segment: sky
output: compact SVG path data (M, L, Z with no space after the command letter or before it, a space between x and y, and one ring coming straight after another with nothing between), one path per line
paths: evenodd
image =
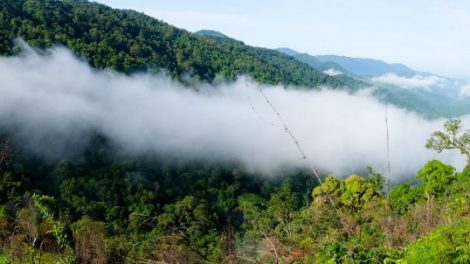
M275 0L221 0L217 1L201 0L196 1L192 0L153 1L147 0L99 0L98 2L117 8L137 10L176 26L193 32L202 29L216 30L250 45L270 48L287 47L314 55L330 54L379 59L392 63L403 63L417 70L428 71L442 75L470 80L470 1L464 0L304 0L279 1Z

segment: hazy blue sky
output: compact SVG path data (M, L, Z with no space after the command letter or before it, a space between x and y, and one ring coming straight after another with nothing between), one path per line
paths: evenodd
M118 8L134 9L163 20L178 27L193 31L201 29L212 29L217 30L251 45L273 48L280 47L287 47L312 54L333 54L360 57L378 58L390 62L401 62L419 70L431 71L440 74L470 79L470 1L464 0L294 0L287 1L249 0L221 0L217 1L201 0L173 0L169 1L157 0L100 0L97 1Z

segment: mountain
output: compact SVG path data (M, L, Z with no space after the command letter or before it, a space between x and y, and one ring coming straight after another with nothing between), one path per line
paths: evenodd
M300 61L305 63L309 65L313 68L325 73L329 71L333 71L338 74L346 74L348 71L338 64L332 61L322 61L316 58L316 57L306 53L301 53L289 48L279 48L275 50L277 50L285 54L293 57Z
M416 112L428 118L447 117L452 117L459 116L470 113L470 98L461 96L461 89L465 86L465 82L429 73L425 73L414 70L403 64L391 64L375 59L359 58L331 55L322 55L316 56L305 53L301 53L289 48L278 48L277 50L298 60L305 63L318 70L331 75L341 76L340 74L356 78L374 87L373 95L383 101L387 100L391 104Z
M355 75L362 76L375 76L382 75L388 73L394 73L398 75L403 76L410 77L418 73L417 72L402 64L392 64L381 61L380 60L364 58L353 58L344 56L330 55L318 55L314 57L322 62L333 62L339 65L345 69L349 72Z
M438 118L442 117L449 118L453 118L470 113L470 98L448 93L444 90L449 90L453 88L451 87L424 89L405 89L396 85L384 84L375 84L376 86L373 95L375 96L384 102L386 100L390 103L395 105L412 111L418 113L427 118Z
M278 50L278 51L290 56L295 56L299 54L300 54L300 53L294 50L289 48L283 47L284 48L279 48L275 49Z
M298 162L308 161L300 144L287 127L277 126L271 128L282 140L269 136L261 126L253 126L258 137L250 137L247 127L255 121L247 116L250 105L245 100L241 112L231 106L232 102L213 95L218 107L210 107L207 100L198 100L191 91L187 100L160 98L175 108L162 106L150 96L155 84L147 79L90 71L88 67L69 67L62 57L54 59L54 51L42 50L57 44L66 46L98 69L112 69L127 74L137 71L162 71L189 84L192 79L215 83L219 78L231 80L244 73L264 83L295 84L313 87L323 84L339 87L346 84L364 85L345 74L329 76L294 58L276 51L248 46L236 40L190 33L136 12L118 10L82 0L1 0L0 5L0 55L16 55L19 51L13 40L19 36L46 56L33 56L33 63L28 63L27 56L2 59L3 76L0 91L0 263L85 263L89 264L162 263L214 264L221 263L467 263L470 258L470 167L460 170L437 160L430 161L409 181L388 188L386 179L369 167L344 179L328 174L323 182L312 176L310 170L288 166L276 173L259 173L227 157L227 150L235 148L250 161L259 159L268 166L274 163L284 164L257 151L256 139L276 156L293 155L283 142L290 137L303 155L297 155ZM357 113L339 98L340 106L330 105L337 97L318 100L329 109L312 116L307 110L313 104L300 108L295 117L308 127L307 143L321 131L326 134L320 145L308 144L319 151L314 166L321 166L320 160L352 168L347 159L369 163L358 148L347 154L353 140L367 152L379 151L376 161L382 160L381 136L354 138L366 131L383 134L382 124L356 121ZM430 141L431 148L440 151L445 147L468 154L468 134L456 119L445 124L446 131L434 133ZM381 83L382 90L398 94L399 101L415 95L420 101L424 92L451 98L457 93L438 92L441 80L433 78L437 85L416 89L400 87L368 77L363 77L368 83ZM227 145L214 138L218 151L209 151L196 138L211 138L210 127L225 127L220 136L235 135L237 140ZM167 149L168 143L182 145L201 154L193 160L180 150L174 156ZM405 146L394 145L396 150L410 151L417 136L403 133ZM159 126L174 142L160 142L150 126ZM196 112L190 126L188 115L181 124L174 120L178 112ZM393 164L395 178L396 168L413 166L414 158ZM128 149L118 141L124 134L132 138ZM207 123L204 113L213 112L221 118ZM53 64L52 73L44 70L38 59ZM144 123L132 109L137 109L150 120ZM251 121L245 125L233 119L239 116ZM203 112L194 109L195 100L205 107ZM167 122L159 122L158 114L175 125L173 130ZM106 83L118 92L114 101ZM104 116L113 121L101 122L92 115ZM114 108L113 101L120 105L130 103L130 108ZM73 96L73 89L89 87L81 91L79 97ZM329 114L336 108L343 108L343 115ZM189 141L177 139L180 133L192 137ZM5 71L9 68L28 75L15 75ZM431 130L434 126L418 121L418 125ZM304 100L304 93L296 93L295 100ZM154 153L146 145L153 145L161 150ZM313 119L325 119L326 125L317 124ZM330 155L329 148L335 148L340 155ZM351 126L336 121L352 119ZM134 82L141 92L132 89ZM404 81L393 76L395 83ZM238 146L241 141L251 146ZM419 155L407 156L422 160ZM65 95L57 97L63 88ZM386 94L390 100L396 94ZM188 92L175 90L179 95ZM58 105L71 105L70 109ZM143 135L149 138L140 142ZM265 96L268 104L277 112Z
M218 31L210 30L200 30L196 32L195 33L195 34L203 36L213 37L218 38L222 38L229 39L230 37Z
M331 69L344 73L360 77L364 77L379 76L388 73L393 73L402 76L410 77L420 73L402 64L391 64L379 60L366 58L356 58L334 55L312 55L305 53L301 53L289 48L278 48L277 50L285 54L293 57L312 66L312 67L321 71L325 71Z
M306 87L316 87L322 85L333 87L356 87L362 84L351 78L336 78L320 72L301 62L274 50L248 46L242 42L226 38L212 37L218 33L207 31L211 36L196 34L180 29L144 14L129 10L117 10L103 5L82 0L67 0L63 1L49 0L5 0L0 2L0 55L9 55L17 53L14 43L14 38L22 38L32 47L45 48L58 44L68 47L78 55L84 57L93 66L99 69L107 68L126 73L141 71L162 71L183 82L188 82L200 80L212 82L220 80L233 80L241 75L247 75L260 82L271 84L298 85Z

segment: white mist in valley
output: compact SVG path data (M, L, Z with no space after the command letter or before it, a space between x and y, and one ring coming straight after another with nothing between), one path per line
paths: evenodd
M52 136L63 139L64 149L73 149L84 133L91 131L102 133L131 154L153 153L193 159L208 159L216 161L231 161L240 163L248 170L269 175L285 168L305 166L305 162L275 116L258 91L259 85L241 78L238 82L216 86L202 85L197 90L184 87L166 77L143 74L128 76L105 71L96 71L64 49L50 49L47 56L42 56L30 51L19 56L0 58L0 127L12 129L30 144L45 152L55 147L45 143L44 139ZM384 173L386 158L385 106L365 92L351 94L343 91L295 89L276 86L262 86L263 90L280 112L283 119L295 135L313 164L324 173L332 173L343 176L370 166ZM462 168L465 162L457 152L435 153L425 149L424 144L433 131L441 129L444 120L427 121L415 114L389 106L390 149L393 181L412 176L429 160L435 158ZM470 117L463 117L464 124L470 124Z

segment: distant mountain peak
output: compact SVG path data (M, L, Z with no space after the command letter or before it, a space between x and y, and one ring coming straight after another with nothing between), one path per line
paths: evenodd
M338 64L334 62L325 62L318 59L311 55L306 53L302 53L295 50L288 48L285 47L281 48L277 48L276 50L289 56L293 57L298 60L309 65L310 66L315 69L331 76L347 73L347 70L342 67Z
M220 38L225 38L229 39L230 37L218 31L205 29L203 29L196 32L195 33L195 34L203 36L213 37Z
M310 66L323 72L331 69L337 71L359 77L379 76L388 73L393 73L400 76L411 77L420 72L414 70L403 64L397 63L388 63L377 59L361 58L356 58L339 55L311 55L306 53L302 53L286 47L276 49L276 50L285 54L293 57L300 61L309 64Z
M290 56L295 56L300 54L300 52L294 50L286 47L280 47L282 48L277 48L276 50Z
M394 73L400 76L410 77L416 74L418 72L403 64L395 63L391 64L380 60L375 59L363 58L354 58L345 56L331 55L318 55L314 57L323 62L334 62L338 64L349 72L356 75L361 76L375 76L382 75L388 73Z

